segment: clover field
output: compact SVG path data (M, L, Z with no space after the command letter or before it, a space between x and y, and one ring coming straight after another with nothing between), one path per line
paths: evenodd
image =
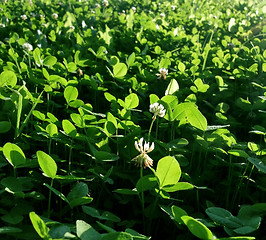
M169 239L238 240L265 239L266 187L266 31L265 21L266 7L261 0L216 0L174 0L170 1L142 0L76 0L1 0L0 5L0 238L16 240L57 239L106 240Z

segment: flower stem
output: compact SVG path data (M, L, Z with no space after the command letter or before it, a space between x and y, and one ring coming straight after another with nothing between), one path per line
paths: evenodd
M144 194L142 190L141 193L141 202L142 212L142 216L143 230L145 234L145 227L146 229L145 224L144 209ZM140 170L140 179L142 179L143 175L143 167L141 167Z
M156 119L156 115L154 115L152 119L152 121L149 129L148 136L148 143L150 140L150 136L152 128L153 125Z

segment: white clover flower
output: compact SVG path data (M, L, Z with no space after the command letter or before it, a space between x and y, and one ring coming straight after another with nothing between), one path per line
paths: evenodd
M24 14L20 16L23 20L26 20L27 18L28 17Z
M136 7L133 6L131 9L132 9L135 14L136 11Z
M166 110L163 105L156 102L156 103L150 105L149 111L154 114L154 118L156 118L157 114L160 117L164 117L166 112Z
M165 17L165 13L160 13L160 17L164 18Z
M28 51L32 51L33 49L32 45L28 43L24 43L22 47L24 47L22 48Z
M175 5L171 5L172 12L173 11L175 10L177 6Z
M146 140L143 144L144 139L142 138L138 141L140 142L135 141L135 147L138 152L140 152L140 154L131 160L134 161L137 166L145 168L148 167L150 168L153 164L153 160L146 154L154 150L154 143L153 141L150 146L149 142L146 142Z
M102 1L103 5L107 7L109 4L108 0L104 0Z
M87 26L87 25L83 19L82 21L82 28L86 28Z
M0 28L5 28L5 24L0 23Z
M166 75L168 75L168 70L164 68L160 68L159 72L161 72L156 74L158 77L159 78L163 78L165 80L166 79Z
M76 27L72 25L71 27L70 25L70 29L74 30L75 28Z
M57 13L53 13L52 16L55 20L56 19L58 18L58 14Z
M160 30L160 27L157 23L156 26L156 30Z
M98 3L96 3L95 6L95 8L100 8L100 4Z

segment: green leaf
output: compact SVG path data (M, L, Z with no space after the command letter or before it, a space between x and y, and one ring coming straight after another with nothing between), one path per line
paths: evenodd
M123 78L127 73L128 68L127 68L126 64L122 63L118 63L114 66L113 67L113 72L114 78Z
M133 189L134 190L130 189L117 189L113 191L113 192L126 195L137 195L138 194L137 190Z
M12 233L10 234L17 233L21 233L22 231L22 229L14 227L13 227L3 226L5 227L0 227L0 234L8 234Z
M91 225L81 220L77 220L76 222L77 236L82 240L98 240L102 239L101 234L94 229Z
M94 153L96 159L100 161L117 161L119 158L120 157L115 154L103 151L97 151L96 153L95 151L95 155Z
M251 237L247 236L248 237L244 236L239 236L241 237L234 237L222 238L218 238L215 240L252 240L257 239L255 237Z
M179 61L178 67L179 71L183 73L185 72L186 67L184 63L180 62Z
M182 216L181 218L184 223L188 228L192 234L201 239L207 240L211 240L213 239L213 235L211 231L202 223L195 219L189 216Z
M76 128L69 120L65 119L62 122L62 126L65 133L72 138L74 138L77 134L77 130Z
M184 122L188 121L192 126L204 131L207 129L207 121L206 119L198 109L195 104L191 103L180 103L182 104L178 104L174 110L174 111L173 115L176 116L176 120L178 120L183 123Z
M127 59L126 64L127 62L128 67L133 66L135 61L135 53L133 52Z
M5 191L6 189L7 191L15 193L16 192L20 192L24 189L22 189L22 185L20 181L19 182L18 178L9 176L9 177L4 178L1 180L1 184L5 187Z
M249 158L249 156L245 151L238 149L231 149L233 150L229 150L228 153L232 155L245 158Z
M43 60L43 64L46 66L47 66L51 67L56 64L57 60L57 58L53 56L49 56L45 57L45 59Z
M136 183L136 188L138 192L143 192L153 188L156 188L154 187L158 184L157 182L157 178L153 175L146 175L144 176L138 180L137 185Z
M182 216L186 216L188 215L186 211L181 208L174 205L171 208L171 210L175 220L180 224L183 224L183 220L181 218Z
M139 104L139 99L137 95L138 94L132 93L126 97L125 100L125 105L126 109L131 109L136 108Z
M72 86L69 86L65 88L64 92L64 96L68 104L72 101L76 100L78 96L78 92L77 88Z
M170 83L169 83L167 88L165 92L165 95L169 95L173 94L179 90L179 86L178 82L174 79L171 79Z
M67 196L67 198L69 201L73 200L77 198L83 197L88 195L89 191L88 186L87 184L83 182L80 182L78 183L72 188L70 192Z
M3 147L3 153L7 160L13 167L18 167L16 166L22 165L26 163L26 158L24 154L24 153L20 147L15 144L7 142Z
M206 209L206 214L215 222L222 225L223 226L233 229L234 228L238 228L243 226L240 220L232 215L230 212L222 208L216 207L211 207Z
M169 186L163 187L163 191L164 190L167 192L173 192L183 190L189 190L194 188L195 187L191 184L187 182L177 182L175 185L171 186Z
M70 201L69 204L71 208L78 206L80 206L88 204L92 202L93 200L93 198L91 197L84 197L86 196L82 197L76 198Z
M37 154L38 162L41 168L45 175L53 179L55 178L57 171L57 165L53 158L49 156L49 155L42 151L37 151Z
M266 174L266 164L262 161L259 159L252 157L248 157L247 160L252 163L252 164L256 166L256 168Z
M35 48L33 52L33 56L35 63L38 67L42 66L43 62L43 61L41 57L41 53L39 48Z
M170 156L167 156L160 159L157 165L156 173L155 173L158 178L159 182L159 188L161 189L165 186L169 185L173 185L177 183L179 181L181 174L181 170L178 162L177 161L177 160Z
M208 84L204 84L202 80L199 78L197 78L194 82L194 83L196 87L196 89L192 88L195 86L193 86L190 88L194 93L199 92L200 92L204 93L208 90L209 86Z
M33 226L35 230L41 238L46 239L50 238L49 233L49 229L46 225L44 221L34 212L30 212L29 216Z
M58 135L58 130L57 126L53 123L49 123L51 124L48 124L46 128L46 132L48 133L49 137L56 137L54 136Z
M0 133L4 133L9 131L11 128L11 122L7 121L0 121Z
M58 190L51 186L46 183L43 184L43 185L50 189L50 190L63 200L69 204L70 204L70 203L63 193L59 192Z
M13 213L15 212L11 212L6 215L3 215L1 218L4 222L15 225L21 222L22 222L23 218L23 216L19 214Z
M7 70L3 71L0 75L0 88L3 87L8 86L12 87L12 88L16 86L17 82L17 78L14 72Z
M131 234L124 232L114 232L110 233L104 234L102 238L100 239L103 240L133 240L133 236Z
M101 37L105 42L107 45L110 45L112 38L111 32L110 28L106 25L105 26L105 30L106 28L105 32L103 32L99 31Z

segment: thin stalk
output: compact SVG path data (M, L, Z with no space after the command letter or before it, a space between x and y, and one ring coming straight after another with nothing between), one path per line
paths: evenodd
M158 194L157 192L155 200L153 204L152 211L151 210L152 214L155 210L156 206L157 206L160 193L161 189L159 189ZM147 234L150 235L151 234L151 230L152 224L153 223L151 219L149 222L149 224Z
M154 115L152 119L152 121L149 129L148 136L148 143L150 140L150 136L153 125L155 120L156 120L156 116Z
M247 171L249 165L248 163L242 175L236 190L232 199L232 205L234 205L238 194L240 188L244 177Z
M206 51L204 58L203 66L202 67L202 71L206 70L205 69L206 64L208 56L211 46L211 44L210 44L212 40L214 33L214 31L212 31L211 36L209 42L209 47ZM206 49L206 46L205 47Z
M17 137L19 136L27 123L33 111L36 107L36 106L38 103L41 96L44 91L42 91L35 102L27 116L23 122L20 128L21 129L18 129Z
M50 188L49 193L48 206L48 218L50 218L50 214L51 204L51 192L52 192ZM52 179L51 182L51 187L53 187L53 183L54 179Z
M72 141L71 144L69 152L69 159L68 160L69 164L68 169L69 167L69 174L71 171L71 164L72 160L71 162L72 158L72 151L73 147L72 146Z
M144 194L142 190L141 192L141 201L142 215L142 220L143 230L145 234L146 226L145 222L144 209ZM143 176L143 167L141 167L140 170L140 180Z
M231 190L232 176L233 167L232 166L232 155L230 155L229 160L229 169L227 181L228 185L226 200L226 209L228 209L229 205L230 194Z

